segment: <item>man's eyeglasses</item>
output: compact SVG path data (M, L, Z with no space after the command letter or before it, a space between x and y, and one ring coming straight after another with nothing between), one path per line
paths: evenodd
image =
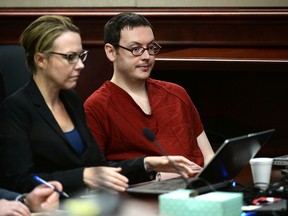
M146 50L148 51L149 55L154 55L158 53L159 53L159 52L161 48L161 46L157 43L155 42L151 44L146 48L139 46L137 46L129 48L122 46L118 44L114 44L113 46L122 48L126 50L131 52L134 56L141 56L145 51Z
M80 58L83 63L86 59L88 54L88 50L84 50L79 53L79 54L75 52L70 53L66 54L63 53L53 52L52 51L48 53L59 55L64 57L68 62L68 63L73 64L77 63Z

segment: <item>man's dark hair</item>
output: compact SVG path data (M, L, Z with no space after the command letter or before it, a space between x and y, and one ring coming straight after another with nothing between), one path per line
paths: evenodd
M151 24L146 18L141 15L135 13L129 12L124 12L112 17L106 24L104 28L104 44L109 43L113 45L115 44L119 44L120 38L121 30L125 28L133 29L134 27L143 26L149 26L152 30L154 34L154 32L153 28Z

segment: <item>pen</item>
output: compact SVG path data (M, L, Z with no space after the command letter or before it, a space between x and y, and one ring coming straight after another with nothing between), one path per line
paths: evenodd
M55 189L53 190L59 193L59 194L67 198L69 198L69 195L63 191L60 192L56 187L49 183L39 177L35 175L34 178L37 182L44 184L49 187Z

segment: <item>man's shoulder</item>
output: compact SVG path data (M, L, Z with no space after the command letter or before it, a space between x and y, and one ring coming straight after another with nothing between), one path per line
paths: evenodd
M167 81L160 80L154 79L150 79L149 77L148 84L149 82L148 87L151 91L154 96L156 95L160 95L160 92L162 92L161 95L166 95L166 97L168 96L169 98L173 100L177 99L180 100L186 104L190 104L191 103L191 99L188 93L185 89L185 88L180 85L179 84ZM150 84L150 88L149 86Z
M171 82L162 80L160 80L149 78L147 81L150 85L158 88L162 88L166 90L168 90L174 92L178 92L182 93L187 91L180 85L176 83Z
M108 82L106 82L103 84L90 95L88 97L86 100L87 101L92 101L102 99L106 99L111 95L111 91L112 91L110 87L111 86L106 83Z
M85 110L86 109L89 107L94 107L95 110L95 105L100 106L107 106L108 101L109 102L111 95L113 95L109 83L106 82L103 84L90 95L87 98L84 103Z

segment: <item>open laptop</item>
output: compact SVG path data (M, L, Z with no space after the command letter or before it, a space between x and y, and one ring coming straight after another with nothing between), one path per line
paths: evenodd
M218 149L213 158L195 177L187 179L179 178L174 178L161 181L154 181L134 186L132 184L127 190L128 193L138 195L157 195L179 189L195 189L200 194L213 191L219 189L224 188L231 184L239 172L248 164L250 159L254 157L261 148L266 144L267 140L271 137L275 130L274 128L267 130L225 140L223 144Z

